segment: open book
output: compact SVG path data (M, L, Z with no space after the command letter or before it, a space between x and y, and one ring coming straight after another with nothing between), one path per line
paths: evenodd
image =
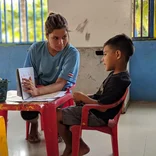
M54 93L43 95L35 97L32 97L31 94L25 92L23 87L22 84L22 78L26 78L29 79L31 77L32 80L35 85L34 72L33 67L26 67L24 68L18 68L16 72L17 87L17 91L16 93L12 91L12 94L10 91L10 96L6 99L9 101L20 101L18 102L27 101L52 101L59 97L61 97L65 95L66 91L62 91Z

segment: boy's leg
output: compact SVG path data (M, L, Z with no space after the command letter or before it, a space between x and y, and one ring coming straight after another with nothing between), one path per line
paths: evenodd
M85 155L90 152L90 148L88 146L83 140L84 139L80 138L80 143L79 156L81 156ZM71 153L67 156L72 156L72 150ZM63 155L61 156L65 156L67 155Z
M29 126L31 126L30 131L29 138L28 136L28 141L32 143L36 143L40 141L40 139L38 129L38 116L39 112L33 111L32 112L28 111L21 111L21 114L22 118L28 122L30 122L31 125Z
M79 125L81 121L81 114L82 108L80 107L69 107L62 110L60 108L57 112L58 125L58 129L59 133L62 137L63 138L66 145L66 147L64 151L63 156L70 156L72 152L72 134L70 130L69 131L69 127L65 126L68 125L70 126L75 125ZM80 141L80 147L79 154L80 156L83 155L87 154L90 150L89 148L81 138ZM71 121L68 120L71 119ZM66 125L64 125L65 122ZM62 112L63 110L63 114ZM64 116L64 120L63 118ZM66 118L68 119L65 119Z

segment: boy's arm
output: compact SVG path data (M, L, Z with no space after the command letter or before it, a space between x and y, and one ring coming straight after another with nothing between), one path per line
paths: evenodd
M75 103L76 102L80 102L80 101L86 104L96 104L99 102L96 100L92 99L83 93L81 92L75 92L73 95Z
M102 105L111 104L119 100L124 94L126 90L130 83L130 79L129 81L128 77L122 77L124 78L117 77L115 77L110 80L109 81L107 85L107 88L105 88L105 92L101 95L102 96L98 98L98 100L91 99L91 98L84 94L80 92L75 93L75 95L74 99L77 101L81 101L85 103L86 104L97 104ZM97 109L100 111L105 111L108 109Z
M98 101L91 98L84 94L85 93L79 92L75 92L73 95L75 103L76 102L80 102L80 101L86 104L99 104ZM103 112L107 110L108 109L96 109Z

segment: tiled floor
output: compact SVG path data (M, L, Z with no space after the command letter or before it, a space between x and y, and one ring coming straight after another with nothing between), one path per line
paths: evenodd
M119 126L119 142L120 156L156 156L156 103L138 102L134 103L133 101L125 114L121 116ZM42 141L38 144L29 144L25 139L25 122L21 118L19 112L11 112L9 113L8 136L9 156L46 156L46 155L44 138L42 134ZM111 143L110 136L102 133L90 131L84 131L83 136L85 141L87 142L91 149L90 153L86 156L112 156ZM60 150L60 154L62 153L64 146L62 142L59 146Z

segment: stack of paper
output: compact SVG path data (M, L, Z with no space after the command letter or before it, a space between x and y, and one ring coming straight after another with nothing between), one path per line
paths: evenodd
M29 98L25 100L21 99L23 98L17 95L17 91L15 90L11 90L7 92L7 99L5 100L9 101L22 102L38 101L52 101L59 97L63 97L66 93L66 91L61 91L49 94L39 96L33 97L29 97Z

